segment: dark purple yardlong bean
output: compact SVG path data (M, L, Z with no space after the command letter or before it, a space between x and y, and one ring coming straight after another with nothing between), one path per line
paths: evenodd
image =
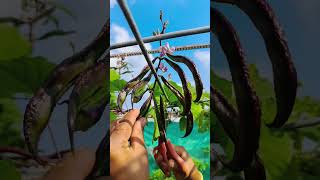
M61 97L69 88L73 84L75 77L86 69L94 64L103 53L107 50L107 46L109 39L109 19L95 40L82 50L74 55L66 59L56 67L40 89L38 90L30 100L25 110L23 125L25 141L28 148L31 153L36 157L38 150L38 143L40 136L44 129L47 125L50 118L52 112L57 102Z
M107 63L100 61L95 65L79 75L75 83L74 88L70 96L68 106L68 124L69 138L71 146L71 150L74 151L74 138L73 133L76 131L85 131L97 123L100 119L102 115L109 100L110 94L107 87L108 85L107 80L109 79L109 75L108 71L110 67Z
M234 153L232 161L227 166L234 171L240 171L249 166L253 159L259 146L260 128L260 121L261 115L260 104L255 92L251 86L249 79L248 69L245 63L244 54L237 35L232 26L222 14L217 10L211 7L211 25L213 33L217 36L219 42L227 58L232 78L236 99L237 107L239 115L239 127L237 128L239 131L239 135L236 139Z
M162 81L166 86L177 98L184 107L184 100L183 96L179 90L177 89L169 82L162 76L160 74L159 78L160 77Z
M183 88L184 92L184 109L181 115L187 115L190 111L191 110L192 96L190 90L188 86L187 80L184 72L181 67L180 67L175 63L169 59L165 58L164 58L166 61L178 74L182 83Z
M268 54L272 64L274 81L274 87L276 96L277 108L277 113L275 118L273 122L267 125L270 127L275 128L279 128L285 124L288 120L292 112L296 97L298 80L297 79L297 73L293 63L290 51L282 29L281 28L272 9L266 0L237 0L228 3L234 4L247 14L258 30L262 36L264 40Z
M176 62L184 63L189 69L192 73L195 83L196 92L197 96L194 102L196 102L200 101L203 91L203 84L199 73L196 67L196 66L193 61L186 57L178 55L173 55L167 54L167 56L171 59Z

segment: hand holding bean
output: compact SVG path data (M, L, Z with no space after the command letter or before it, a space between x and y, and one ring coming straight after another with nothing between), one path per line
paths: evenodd
M160 169L164 172L166 176L170 176L170 171L174 171L173 172L177 180L202 180L203 178L202 174L197 169L192 159L183 146L175 146L168 140L166 143L164 142L157 147L154 152L154 156L158 165L159 165ZM166 150L166 155L163 155L162 151Z

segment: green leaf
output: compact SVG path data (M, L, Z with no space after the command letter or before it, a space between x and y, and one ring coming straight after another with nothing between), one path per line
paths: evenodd
M19 180L21 179L21 175L19 171L16 168L13 162L12 162L8 160L0 160L0 165L1 179Z
M110 111L110 123L111 123L117 120L117 115L112 111Z
M21 137L21 132L20 127L21 121L23 117L16 104L14 100L10 99L0 98L0 146L16 146L23 147L24 143Z
M293 142L289 135L281 133L275 132L273 132L265 126L263 125L261 129L261 132L259 153L264 163L267 173L270 178L273 178L281 176L282 174L287 168L289 166L293 156Z
M0 82L7 88L0 88L0 97L9 97L13 96L17 93L31 94L40 87L51 71L55 65L52 63L48 62L45 58L41 57L27 57L9 61L0 61Z
M110 71L110 82L113 81L120 79L120 75L118 74L116 70L112 69Z
M115 79L117 80L110 81L110 93L112 93L120 91L124 88L127 82L125 80L119 79Z
M211 71L210 75L210 79L211 85L212 85L222 92L223 92L224 95L229 99L231 99L232 95L232 82L219 76L212 70Z
M10 60L22 57L27 55L31 53L31 46L29 42L22 37L16 28L8 25L0 24L0 37L1 41L0 46L0 60Z

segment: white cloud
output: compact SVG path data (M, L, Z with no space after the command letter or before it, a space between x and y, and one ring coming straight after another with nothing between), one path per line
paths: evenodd
M117 0L110 0L110 8L112 8L117 4Z
M126 57L125 61L129 63L130 65L129 69L135 72L131 73L133 74L124 74L122 78L126 80L130 80L131 79L139 73L145 65L147 65L145 58L141 55L142 56L136 56ZM131 40L135 39L130 35L128 30L123 27L122 27L117 24L111 24L111 29L110 33L111 39L111 44L123 42ZM116 54L128 52L133 52L140 51L140 50L139 46L135 45L137 46L132 46L113 50L112 49L111 54ZM111 61L110 65L111 67L115 67L116 66L117 58L112 58ZM151 44L147 43L145 45L147 49L152 49ZM152 58L154 56L150 55L151 59Z
M210 51L208 50L196 50L194 53L194 57L200 61L203 65L205 67L211 68L210 67Z

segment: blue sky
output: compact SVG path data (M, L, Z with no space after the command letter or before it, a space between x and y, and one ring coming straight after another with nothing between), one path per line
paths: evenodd
M153 31L157 30L159 28L161 31L161 25L159 19L159 13L161 8L164 14L163 19L165 20L169 20L169 25L166 32L171 32L204 26L208 26L210 22L209 1L185 0L177 0L173 1L169 0L156 0L152 1L146 0L129 0L128 3L134 17L139 28L140 32L143 37L151 36ZM111 22L111 44L126 41L133 38L133 36L119 6L117 5L116 0L111 0L110 3L111 8L110 12ZM194 60L198 68L206 90L209 90L210 77L209 73L210 61L210 49L200 49L202 50L182 51L177 52L174 54L184 55ZM170 46L179 46L195 44L206 44L210 43L210 33L197 35L186 37L171 39L163 42L169 42ZM146 63L142 55L134 57L127 58L128 62L134 65L133 69L135 72L134 74L138 73ZM129 47L112 51L111 54L139 50L139 47ZM147 48L158 49L159 47L159 42L148 44L146 44ZM188 80L193 81L192 75L187 69L186 67L182 67L187 75ZM172 72L174 82L180 83L179 77ZM115 61L116 59L111 60L111 66ZM124 79L129 79L132 77L124 77Z

